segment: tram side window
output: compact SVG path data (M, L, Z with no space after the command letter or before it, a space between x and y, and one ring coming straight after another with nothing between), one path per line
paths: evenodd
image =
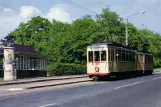
M143 55L138 55L138 59L139 63L143 63L144 62L143 59Z
M111 49L111 61L114 61L114 51L115 50Z
M93 51L89 51L88 54L88 60L89 62L93 62Z
M113 48L112 53L112 61L114 61L115 57L115 50Z
M136 62L136 56L134 52L133 55L133 62Z
M150 62L153 62L153 56L150 56Z
M145 62L150 63L148 62L152 62L152 56L150 55L145 55Z
M94 51L94 57L95 61L100 61L100 52L98 51Z
M109 48L108 51L108 60L111 61L111 48Z
M122 61L121 56L122 58L122 54L120 49L118 49L117 52L117 58L116 56L117 60L118 61Z
M148 61L148 57L149 56L145 55L145 63L149 62Z
M126 52L126 61L129 61L129 52L128 51L124 51Z
M106 51L101 51L101 61L106 61Z
M132 52L129 52L129 61L132 62Z
M148 61L153 62L153 58L150 54L149 59L150 60Z
M122 61L126 61L126 55L125 52L127 51L122 50Z

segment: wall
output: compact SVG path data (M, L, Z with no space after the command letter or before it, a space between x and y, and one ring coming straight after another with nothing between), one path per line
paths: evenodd
M47 75L47 71L37 70L17 70L17 78L24 78L37 77L46 77ZM3 72L5 71L1 70L0 71L0 77L3 77Z

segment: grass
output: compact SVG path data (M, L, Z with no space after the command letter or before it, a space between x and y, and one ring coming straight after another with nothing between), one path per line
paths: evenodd
M0 78L0 82L3 81L5 80L2 78Z
M155 67L154 72L160 72L161 70L161 68L156 68Z

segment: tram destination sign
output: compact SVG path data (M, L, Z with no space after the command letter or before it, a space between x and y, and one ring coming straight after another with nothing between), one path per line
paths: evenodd
M101 50L105 48L106 47L92 47L92 49L97 50Z

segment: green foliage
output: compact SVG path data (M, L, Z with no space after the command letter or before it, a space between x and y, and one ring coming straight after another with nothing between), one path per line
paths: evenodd
M18 28L14 30L14 31L10 33L15 36L16 40L16 43L19 44L25 45L33 48L38 51L42 53L46 53L46 51L45 51L47 46L49 45L47 44L50 38L49 35L50 30L52 25L47 19L43 18L42 19L39 15L38 17L34 17L26 23L21 23Z
M49 67L49 75L51 76L55 76L70 75L74 75L85 74L86 72L86 68L87 70L86 65L75 64L71 63L53 63L55 64L51 64Z
M2 78L0 78L0 82L4 81L4 79Z
M64 23L54 20L51 22L44 18L38 17L34 17L29 21L25 23L21 23L18 28L11 32L10 34L14 36L16 40L16 43L24 45L31 47L45 55L49 56L49 69L50 73L54 75L77 74L82 73L80 70L84 71L86 63L86 49L88 45L93 43L100 42L114 41L120 43L125 44L125 23L123 23L123 20L118 14L107 9L103 9L102 13L96 16L96 20L92 19L91 15L87 15L79 19L74 20L72 23ZM151 31L146 29L140 30L136 28L136 27L129 23L128 26L129 46L134 48L134 49L146 52L150 52L153 54L154 64L155 67L161 67L161 38L160 34L157 34ZM78 68L75 67L78 66Z

